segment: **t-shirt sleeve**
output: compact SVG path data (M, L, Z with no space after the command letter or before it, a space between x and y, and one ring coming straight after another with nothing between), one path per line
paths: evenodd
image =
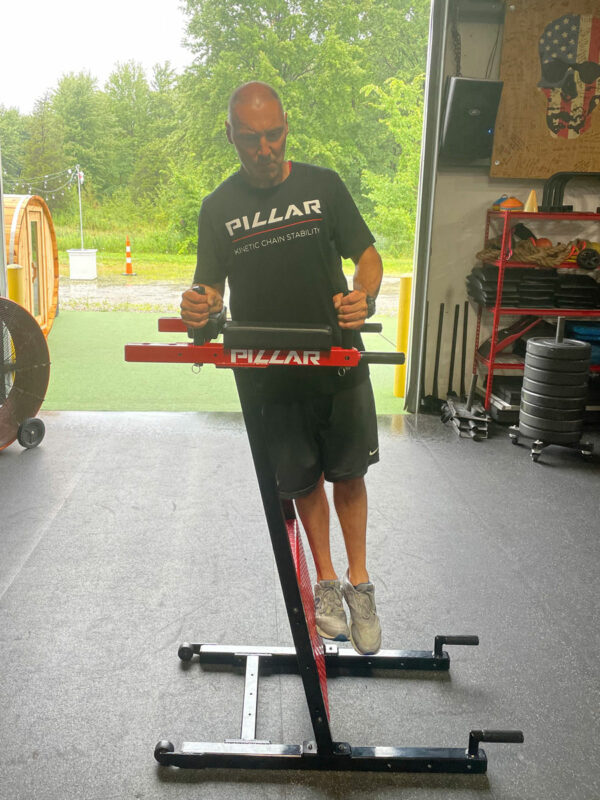
M220 252L218 235L210 216L205 200L202 204L199 217L198 228L197 260L193 283L200 283L208 285L213 285L223 282L226 277L226 268L224 255Z
M359 256L370 246L374 243L375 239L359 211L347 188L338 174L334 172L332 207L334 222L334 228L333 232L337 251L344 258L355 258Z

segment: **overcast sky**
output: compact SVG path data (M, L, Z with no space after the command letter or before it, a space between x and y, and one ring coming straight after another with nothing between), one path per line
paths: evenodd
M149 76L152 64L168 60L178 72L192 61L192 54L180 44L184 34L185 17L179 7L179 0L100 0L94 3L83 0L30 0L26 3L8 0L0 4L0 105L16 107L23 113L31 113L34 103L46 90L54 88L62 73L88 71L98 79L100 89L116 63L132 59L142 64Z

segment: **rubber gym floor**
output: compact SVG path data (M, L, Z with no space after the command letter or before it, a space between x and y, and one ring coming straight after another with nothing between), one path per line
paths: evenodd
M534 465L525 446L514 447L500 428L488 442L460 440L434 417L380 416L381 462L367 475L370 496L369 563L384 629L385 649L432 649L435 634L479 634L479 647L449 647L452 667L447 675L413 672L331 679L329 686L333 738L359 745L466 747L471 728L523 729L524 744L483 744L489 760L486 776L180 770L158 766L152 754L157 740L218 741L239 736L243 675L181 662L176 655L180 641L273 645L292 644L242 420L240 414L41 412L48 433L39 448L24 451L16 443L0 453L2 559L0 564L1 720L0 797L4 800L142 800L246 798L360 798L534 800L598 800L600 792L597 752L599 675L597 607L600 457L588 462L564 448L552 448ZM261 680L257 737L297 744L313 736L299 677L274 675ZM340 530L332 533L336 564L345 569Z

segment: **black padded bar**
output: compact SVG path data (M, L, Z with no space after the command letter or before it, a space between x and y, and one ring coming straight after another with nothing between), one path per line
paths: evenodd
M225 326L223 336L223 344L226 349L242 348L247 349L311 350L328 351L332 346L332 329L329 325L275 324L264 324L236 322L232 321Z

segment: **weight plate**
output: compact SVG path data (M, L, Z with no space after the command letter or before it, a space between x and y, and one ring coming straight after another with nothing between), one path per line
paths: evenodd
M523 402L547 409L558 410L572 410L579 409L585 406L586 397L549 397L540 393L535 393L526 389L523 389L521 396Z
M532 353L527 353L525 360L525 365L540 369L558 372L587 372L589 368L589 359L584 359L570 360L551 358L535 355Z
M568 433L563 433L555 431L549 431L529 426L520 422L519 425L519 432L523 435L533 439L538 439L546 443L553 444L574 444L578 442L580 438L580 434Z
M563 339L563 341L558 343L553 338L545 337L530 338L527 342L526 352L536 355L550 358L571 359L585 359L590 357L591 351L591 347L588 343L570 339Z
M550 420L531 415L521 410L519 417L519 425L523 424L540 429L554 432L573 433L580 433L583 428L583 420Z
M588 373L587 369L576 372L572 371L564 372L540 369L530 366L526 362L524 370L524 375L532 380L554 385L569 386L576 386L586 382Z
M595 280L591 276L583 274L573 273L568 274L564 273L559 274L559 285L566 287L571 287L575 286L580 287L582 286L594 288L597 284Z
M580 299L574 300L568 299L557 299L555 306L557 309L594 310L597 306L597 300L592 300L583 301Z
M583 420L585 409L583 402L578 409L557 409L533 404L526 401L522 400L519 408L525 413L548 420Z
M587 381L583 384L576 386L551 384L534 380L525 375L523 381L523 388L531 392L542 395L548 398L558 397L581 398L586 398L588 391Z

